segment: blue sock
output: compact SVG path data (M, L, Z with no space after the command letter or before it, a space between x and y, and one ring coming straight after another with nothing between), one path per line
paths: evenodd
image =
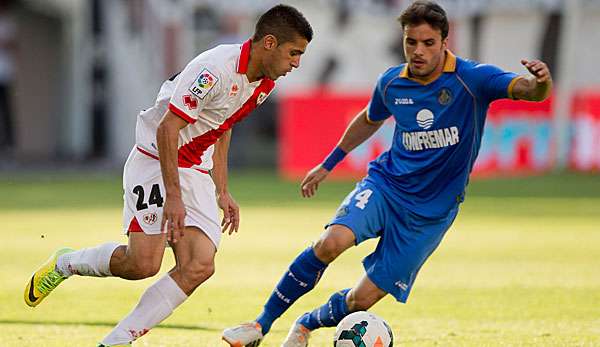
M261 326L263 335L267 334L274 321L279 317L299 298L314 288L327 266L317 258L312 247L310 247L305 250L293 261L288 270L282 277L264 306L263 311L256 320Z
M325 304L309 313L304 314L297 322L301 324L309 330L313 330L322 327L334 327L346 316L350 313L345 299L347 293L351 290L348 288L333 294Z

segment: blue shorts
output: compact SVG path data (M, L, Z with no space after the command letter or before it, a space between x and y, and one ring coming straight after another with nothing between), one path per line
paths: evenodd
M430 219L419 216L411 212L385 195L381 188L366 177L356 185L355 189L347 196L338 209L336 215L328 225L338 224L346 226L352 230L356 238L356 245L370 238L381 237L375 250L362 261L367 275L379 288L392 295L399 301L404 303L407 299L417 274L424 262L437 247L457 215L458 207L453 208L444 218Z

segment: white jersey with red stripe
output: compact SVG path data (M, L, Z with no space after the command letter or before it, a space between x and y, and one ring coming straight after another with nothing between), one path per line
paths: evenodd
M202 53L195 58L178 74L163 83L154 106L141 112L138 117L136 128L136 145L139 151L158 160L158 150L156 142L156 134L159 123L166 111L169 110L190 124L180 131L178 142L178 167L193 168L203 171L211 169L214 144L222 134L247 115L265 100L274 87L275 82L267 78L250 83L246 75L250 55L251 39L242 44L221 45Z

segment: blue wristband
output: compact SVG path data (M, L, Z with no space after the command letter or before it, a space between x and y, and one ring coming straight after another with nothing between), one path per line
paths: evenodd
M347 153L338 146L335 147L335 148L328 156L322 164L322 167L326 169L328 171L332 171L332 170L339 162L343 160Z

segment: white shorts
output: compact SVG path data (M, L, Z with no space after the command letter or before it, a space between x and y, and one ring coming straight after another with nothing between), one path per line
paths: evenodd
M123 178L124 199L123 222L124 232L143 232L147 234L159 234L163 232L161 228L164 200L166 196L159 161L140 152L134 147L125 164ZM182 199L186 209L185 226L192 226L200 228L211 240L218 249L221 233L216 196L216 188L210 175L191 168L179 168L179 174Z

